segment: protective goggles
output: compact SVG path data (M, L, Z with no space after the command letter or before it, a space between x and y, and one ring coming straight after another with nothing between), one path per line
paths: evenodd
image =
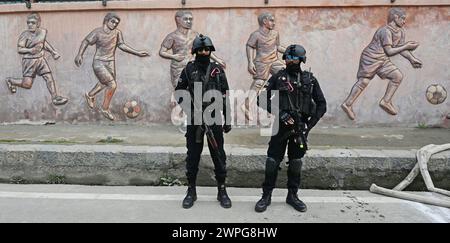
M197 49L197 52L206 52L210 51L210 47L201 47Z
M296 56L290 55L286 55L286 59L289 60L303 60L303 57Z

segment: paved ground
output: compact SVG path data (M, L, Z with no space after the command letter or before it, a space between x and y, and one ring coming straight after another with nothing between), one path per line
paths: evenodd
M222 209L216 200L216 188L202 187L198 189L199 199L191 210L181 209L181 202L185 193L185 187L126 187L59 185L22 185L0 184L0 222L179 222L255 222L259 223L314 222L450 222L450 209L436 207L390 198L364 191L334 191L302 190L301 197L309 207L308 213L298 213L284 202L286 193L286 189L278 189L274 192L273 203L265 213L255 213L253 208L261 193L258 188L228 188L233 204L231 209ZM15 125L0 125L0 143L7 144L76 144L83 145L113 143L120 145L135 145L185 147L185 138L175 127L163 125L135 126L125 125L37 125L33 124ZM442 144L450 142L450 130L433 128L316 128L311 132L310 143L312 149L333 149L414 150L428 144ZM226 135L225 141L230 146L262 150L267 148L268 137L260 136L260 130L255 128L234 128L233 132ZM416 192L423 195L438 196L427 192Z
M338 222L359 223L363 222L380 223L406 222L410 223L423 222L450 223L450 209L426 205L382 196L365 191L335 191L303 190L300 195L303 200L308 206L308 210L305 214L297 212L284 202L286 193L286 189L275 189L272 204L265 213L254 213L254 205L260 196L260 189L236 188L228 188L234 206L230 209L222 209L216 199L216 189L211 187L202 187L198 188L199 197L193 208L186 210L181 207L181 201L184 196L186 187L110 187L62 185L18 185L0 184L0 222L141 222L184 223L190 222L227 223L269 223ZM440 196L420 191L418 194L438 197Z
M152 125L146 126L124 125L73 125L58 124L54 125L0 125L0 143L35 143L58 144L99 144L99 141L127 145L169 146L180 147L185 147L185 139L175 126L167 125ZM450 142L450 129L439 128L332 128L317 127L312 130L309 140L311 148L348 148L357 149L361 148L376 149L417 149L428 144L441 144ZM261 130L256 128L234 128L231 133L225 136L225 144L254 148L267 148L269 137L261 136Z

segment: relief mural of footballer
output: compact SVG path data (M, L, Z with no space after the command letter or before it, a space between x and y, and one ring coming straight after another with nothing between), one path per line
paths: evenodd
M82 42L75 60L75 64L80 67L83 61L83 55L89 45L96 45L96 50L94 55L93 68L95 75L99 81L85 96L88 105L90 109L95 109L95 98L97 94L104 90L105 90L105 94L102 107L101 107L100 111L103 116L110 120L116 120L110 109L110 104L117 87L115 63L115 53L117 48L118 48L125 52L141 57L145 57L150 56L149 52L136 50L125 44L121 31L117 27L120 22L120 17L114 13L108 13L104 18L103 26L95 29L89 34L85 38Z
M6 78L6 83L8 88L12 94L17 93L17 87L25 89L31 89L36 76L41 76L45 81L51 96L52 102L55 105L63 105L67 103L69 99L58 95L56 83L49 65L45 57L45 52L49 52L55 60L59 59L60 57L59 53L51 46L47 39L47 30L40 27L41 23L41 16L37 13L32 13L27 18L27 22L28 30L24 31L20 36L17 45L18 49L18 53L22 55L22 79L12 78L13 77Z
M392 8L389 12L387 25L380 28L375 33L371 42L363 51L361 55L358 73L357 74L357 81L352 88L349 95L341 105L343 110L351 120L355 120L356 116L353 110L353 104L361 94L367 87L372 79L377 75L382 79L389 80L384 97L380 100L379 105L384 111L391 115L398 115L398 110L391 101L402 81L404 76L397 66L390 60L390 56L400 55L408 60L415 69L422 68L422 62L411 53L419 47L419 43L415 41L405 41L405 31L403 27L406 23L406 13L403 9L397 8Z

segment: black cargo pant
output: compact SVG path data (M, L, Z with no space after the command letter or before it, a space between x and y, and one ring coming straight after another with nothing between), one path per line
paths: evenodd
M188 125L186 135L187 147L186 170L187 170L186 174L189 185L195 185L198 171L199 163L204 143L206 139L203 131L200 135L200 141L198 141L198 130L200 126L196 125ZM214 170L217 183L221 184L225 183L226 173L226 157L223 145L224 145L224 139L222 127L221 125L212 125L210 127L213 132L215 138L218 145L219 150L220 151L214 151L211 145L208 140L208 145L212 159L214 164L215 170ZM217 152L221 155L220 160L217 156Z
M265 179L263 185L263 190L270 191L274 189L276 182L280 165L285 155L286 147L288 151L288 157L289 161L287 174L288 180L287 185L288 189L298 190L300 185L301 177L301 171L302 163L301 158L303 158L306 152L306 148L300 148L298 144L295 142L293 137L286 138L286 133L290 131L292 127L288 127L280 122L280 126L279 131L276 135L272 136L269 143L269 147L267 153L268 159L267 157L265 172Z

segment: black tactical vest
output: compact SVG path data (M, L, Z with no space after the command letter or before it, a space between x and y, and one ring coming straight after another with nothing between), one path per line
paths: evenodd
M280 110L284 110L298 113L305 117L310 117L314 112L315 104L313 100L312 94L313 90L313 77L311 73L305 71L296 77L289 75L284 69L280 74L277 79L277 89L279 90L279 94Z
M210 63L206 70L206 74L202 71L200 69L194 62L191 62L187 65L191 66L187 70L189 91L193 94L194 88L194 82L198 82L202 84L202 97L208 90L216 90L221 92L222 88L222 84L221 77L223 74L223 72L216 63ZM203 102L203 107L210 105L214 100L210 102ZM218 69L220 73L219 73L214 69Z
M187 74L189 75L189 87L190 91L193 91L194 86L194 82L198 82L202 83L202 87L203 93L202 93L204 96L204 93L210 90L216 90L221 91L221 80L220 78L222 74L223 76L221 69L214 63L210 63L210 64L206 70L206 74L203 73L194 63L191 64L191 68ZM213 69L219 69L220 73L211 73L215 70Z

